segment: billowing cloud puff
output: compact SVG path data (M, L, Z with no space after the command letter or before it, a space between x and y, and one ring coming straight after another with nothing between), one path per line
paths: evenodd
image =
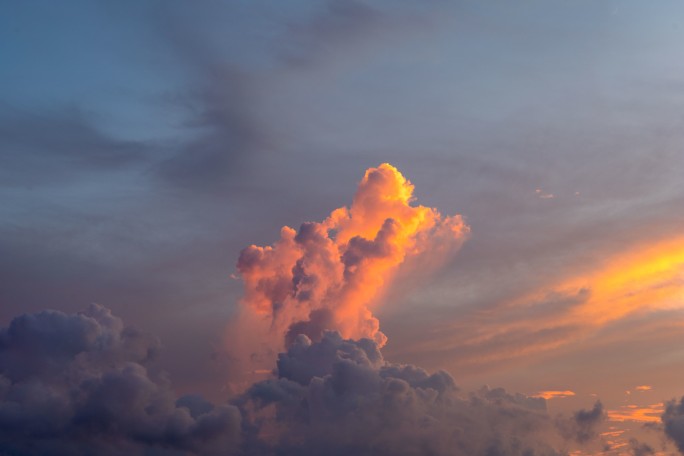
M651 446L646 443L640 442L636 439L633 438L629 440L629 447L633 456L645 456L656 455L655 450Z
M326 332L319 342L312 342L306 335L299 335L286 352L279 355L277 363L277 377L254 384L235 402L244 413L246 441L259 443L251 454L304 455L324 454L334 455L556 455L565 444L563 431L547 413L545 400L485 387L476 393L466 394L461 392L450 375L443 371L430 374L416 366L392 364L385 361L376 343L369 339L345 340L336 332ZM581 411L567 421L574 423L572 428L584 442L593 435L592 430L604 412L598 403L592 411Z
M661 418L664 425L666 435L674 442L681 453L684 454L684 397L682 397L679 402L671 401L666 404L665 410Z
M606 413L601 402L597 400L591 410L580 410L574 413L572 419L567 419L563 417L558 417L556 421L558 427L562 435L568 439L572 439L580 443L588 442L596 437L596 426L606 418Z
M253 323L260 319L263 331L273 336L272 349L279 350L292 343L298 334L304 334L314 341L320 340L324 330L335 330L350 338L370 338L382 346L386 339L370 309L390 283L400 267L428 252L431 262L438 263L460 247L469 230L460 216L443 217L436 209L412 204L414 187L397 169L387 163L367 170L359 185L351 206L336 209L322 222L303 223L298 231L288 227L282 228L279 240L272 246L248 246L240 255L237 266L244 283L245 293L242 303L246 314L232 330L239 333L240 328L249 327L248 332L258 332Z
M237 408L229 405L215 406L196 396L176 398L165 378L148 370L147 365L159 346L156 339L124 326L121 320L100 305L91 305L87 311L72 315L51 311L23 315L13 319L7 328L0 328L0 454L17 455L99 455L160 454L155 451L173 454L173 450L198 454L213 454L219 450L224 453L238 443L241 418Z

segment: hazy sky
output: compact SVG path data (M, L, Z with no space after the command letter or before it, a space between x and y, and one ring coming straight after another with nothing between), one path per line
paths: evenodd
M673 454L684 445L684 406L662 422L663 403L684 395L684 82L684 4L678 1L344 1L69 1L2 2L0 17L0 332L0 399L5 376L16 384L2 352L12 318L52 309L71 315L96 302L136 329L162 341L155 367L168 373L174 394L200 393L219 404L244 387L244 368L235 363L240 321L243 280L253 274L236 266L242 248L270 245L282 237L281 228L314 221L334 231L335 254L351 251L339 232L364 236L362 229L323 222L335 208L349 207L366 170L389 162L415 186L413 207L437 208L440 217L460 215L469 229L438 263L423 267L449 241L420 224L407 237L433 236L419 247L421 260L383 264L383 283L362 282L378 292L363 298L388 341L381 350L386 361L449 371L462 391L476 391L484 384L533 397L545 391L567 392L546 402L550 413L588 412L600 398L606 413L587 454ZM250 381L266 380L280 345L268 357ZM391 216L406 208L370 206L369 213ZM346 337L374 336L332 325ZM25 451L10 445L0 431L0 451ZM363 244L359 258L381 255ZM350 252L338 269L351 267Z

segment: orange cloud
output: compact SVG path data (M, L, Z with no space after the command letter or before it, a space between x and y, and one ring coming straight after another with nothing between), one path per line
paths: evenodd
M587 272L570 276L566 279L543 286L533 292L508 300L503 300L490 308L460 316L457 321L446 321L434 331L441 336L413 344L411 350L415 353L447 353L461 365L493 363L560 348L597 329L639 312L676 310L684 308L684 237L681 236L632 247L609 257ZM670 322L675 326L682 323Z
M577 300L577 304L568 307L557 313L552 313L539 319L515 320L504 327L508 330L528 328L535 325L551 323L555 326L563 326L580 328L599 327L627 316L635 312L684 308L684 237L678 237L636 247L612 257L591 272L570 278L556 285L507 303L503 307L511 309L531 308L547 301L564 297ZM560 338L557 345L562 345L564 341Z
M617 410L608 410L607 414L610 421L624 422L625 421L648 422L660 422L664 409L663 403L661 403L647 406L629 405L623 406Z
M555 198L555 195L551 193L544 192L542 189L538 188L535 190L535 194L540 198L545 199L551 199Z
M335 209L323 222L306 222L297 230L286 226L281 229L279 241L270 246L250 246L242 251L237 264L240 276L244 282L243 315L232 330L245 332L242 327L250 328L244 337L253 337L259 344L270 338L270 349L279 350L285 342L302 333L315 340L327 329L337 330L346 338L368 337L383 345L386 339L371 309L377 304L401 267L406 267L408 258L429 257L433 266L457 250L470 232L460 215L442 216L436 209L414 204L413 185L394 167L386 163L367 170L358 187L351 206Z
M647 391L652 390L652 387L649 385L641 385L635 387L635 390L640 391Z
M575 392L568 390L563 391L542 391L533 396L536 397L540 397L546 399L546 400L558 398L563 398L575 396Z
M588 287L591 291L590 299L582 306L578 307L572 316L583 321L591 321L597 324L605 323L639 310L681 308L684 304L684 238L680 237L647 245L617 256L608 261L606 265L589 276L571 281L566 288L577 288Z

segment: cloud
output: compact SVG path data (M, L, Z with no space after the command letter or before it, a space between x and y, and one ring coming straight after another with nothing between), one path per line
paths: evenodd
M418 2L398 2L387 8L377 3L354 0L328 0L319 4L307 19L289 23L286 33L279 37L277 56L288 66L301 69L310 69L318 65L341 60L348 53L362 53L389 41L395 46L397 41L423 30L430 30L441 10L435 2L427 10Z
M345 340L338 332L326 331L317 343L300 333L286 351L278 355L274 377L257 383L227 403L217 406L196 395L177 397L164 374L154 369L152 362L160 348L158 340L125 325L105 307L93 304L84 312L69 314L49 310L15 317L6 328L0 328L0 453L16 455L124 455L233 454L237 455L304 454L414 455L418 454L561 455L565 437L584 444L594 436L592 430L600 414L600 403L592 411L580 411L559 426L560 418L550 419L544 399L509 393L502 389L485 387L471 394L461 391L450 374L444 371L430 373L416 366L385 362L377 342L367 338Z
M93 119L93 114L78 108L68 106L57 109L44 109L39 112L29 112L4 104L0 104L0 147L3 151L3 166L0 172L2 186L37 186L60 182L86 171L104 173L143 163L156 151L156 147L146 142L120 139L102 131Z
M563 391L541 391L533 397L539 397L543 398L547 400L557 398L563 398L575 396L575 392L568 390Z
M568 278L537 286L536 291L513 297L496 297L469 312L459 307L453 313L460 312L458 316L445 315L434 324L433 337L420 339L414 344L402 348L402 352L421 357L432 356L450 360L462 366L474 364L501 363L516 357L551 351L597 334L600 329L611 328L634 317L643 323L645 315L656 316L657 312L682 311L682 288L681 270L684 265L684 238L678 235L634 245L608 255L596 266L582 273L567 273Z
M272 246L249 246L241 252L237 265L245 290L242 302L245 314L232 330L244 341L244 332L259 333L258 341L271 338L270 349L279 350L286 343L291 343L298 334L303 334L315 341L319 340L324 330L337 330L345 337L374 339L381 347L387 340L371 310L391 284L400 267L410 267L411 262L422 258L421 269L427 269L438 264L458 249L470 231L460 216L442 216L436 209L412 204L414 187L397 169L387 163L375 168L368 169L360 183L351 206L336 209L322 222L305 222L298 231L288 227L282 227L280 239Z
M535 193L539 198L544 199L551 199L555 198L555 195L551 193L546 192L539 188L537 188L536 190L535 188Z
M641 406L632 404L623 406L616 410L608 410L608 419L611 421L623 422L621 421L632 421L648 423L658 422L663 411L663 403L644 406Z
M179 149L170 157L162 161L156 166L155 171L168 184L196 190L202 190L223 188L236 177L236 170L244 165L246 159L251 155L267 148L271 141L269 129L255 118L253 110L256 90L252 75L233 66L217 61L201 61L205 81L196 83L197 87L180 94L166 97L166 103L176 109L181 108L187 111L191 119L184 126L192 131L192 138L185 141Z
M674 442L681 453L684 454L684 397L682 397L679 402L673 400L665 404L665 409L661 416L666 436Z
M574 413L571 418L566 418L561 416L557 418L556 423L562 435L568 439L572 439L580 443L585 443L596 438L597 434L597 426L605 420L606 416L602 403L597 400L592 409L588 410L580 410Z
M361 36L366 37L382 23L384 16L377 10L359 1L348 1L332 0L324 3L324 9L306 22L290 25L287 37L287 47L283 49L282 56L283 60L291 65L309 65L317 59L330 53L332 49L348 42L350 38L357 39Z
M567 416L549 417L544 397L530 397L487 386L470 394L459 389L451 375L443 370L431 373L415 365L388 363L380 352L385 340L371 307L378 304L398 273L409 274L415 268L437 266L459 248L469 231L460 216L444 217L435 209L414 204L412 184L388 163L367 170L351 205L335 210L322 222L305 222L298 231L284 226L280 240L268 247L250 246L242 251L237 265L245 284L244 311L234 326L235 353L251 357L272 369L273 377L251 384L228 404L215 405L194 394L177 398L169 381L151 363L160 347L156 339L126 327L104 307L92 306L88 311L73 315L50 311L16 317L0 334L0 451L22 455L37 451L43 454L179 454L348 454L401 455L418 454L549 455L564 454L570 446L587 445L597 438L597 428L606 417L601 403ZM569 309L584 303L586 296L569 300Z
M645 443L640 442L636 439L632 438L629 442L630 449L633 456L643 456L654 455L655 453L654 449L649 445Z
M389 363L384 360L375 341L368 339L353 340L343 339L338 332L326 332L318 343L303 335L298 336L287 351L278 356L277 378L255 383L235 402L243 412L249 434L245 441L261 440L261 444L253 454L414 455L421 454L444 455L545 455L560 454L561 437L555 423L547 414L545 400L485 387L476 392L468 394L461 392L450 375L442 370L431 374L416 366ZM591 431L602 415L602 407L598 404L590 411L579 411L571 419L579 441L585 442L594 436Z
M106 308L93 304L87 311L71 315L49 310L13 318L8 327L0 329L0 453L16 455L148 454L152 451L163 449L208 454L233 448L238 442L241 418L237 408L229 405L214 406L197 396L176 397L164 375L148 368L159 347L159 342L154 338L127 327Z

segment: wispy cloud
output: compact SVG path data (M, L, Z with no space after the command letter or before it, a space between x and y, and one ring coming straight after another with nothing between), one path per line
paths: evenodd
M565 398L575 396L575 392L568 390L561 391L553 390L547 391L541 391L535 394L534 397L541 397L547 400L552 399L561 398Z
M463 363L488 363L557 349L580 338L586 338L597 331L637 314L682 310L684 287L680 272L684 264L684 239L678 236L631 247L605 258L599 266L556 283L545 284L538 291L512 299L499 302L486 309L481 308L471 314L461 314L456 322L438 323L432 334L439 336L418 342L411 348L417 353L423 351L437 351L444 354L448 353Z

